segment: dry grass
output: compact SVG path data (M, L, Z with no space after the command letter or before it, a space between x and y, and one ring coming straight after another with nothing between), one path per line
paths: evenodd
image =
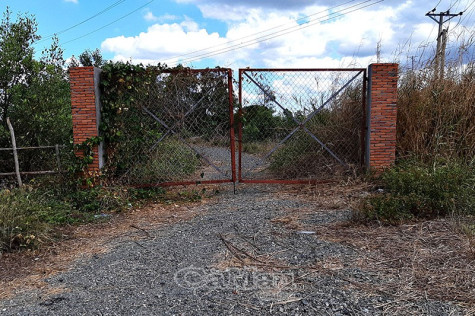
M385 280L382 284L374 286L374 290L392 295L400 300L434 299L453 302L473 308L475 304L475 253L470 245L470 238L458 232L450 220L445 219L395 227L386 227L376 226L370 227L337 225L319 228L320 237L329 241L347 244L357 249L359 253L357 263L359 268L376 273Z
M416 72L408 71L403 72L400 77L398 93L398 102L397 149L399 156L415 156L426 161L431 161L434 157L455 158L465 160L475 157L475 74L474 65L473 61L460 73L461 66L454 64L448 69L443 80L435 80L430 65Z
M299 229L313 230L318 232L318 237L329 241L345 244L357 250L358 256L354 260L361 269L375 273L388 280L373 290L385 293L389 293L400 300L431 299L454 302L471 308L471 312L475 313L475 229L475 221L473 217L446 218L398 226L360 225L349 223L337 223L310 227L302 225L302 221L308 216L308 210L300 213L289 211L288 215L292 220L287 223ZM322 188L315 190L314 199L321 202L322 206L328 206L332 199L340 197L340 203L341 207L350 206L357 202L368 188L365 183L347 186L338 186L328 189ZM327 268L338 267L338 259L334 262L325 262Z

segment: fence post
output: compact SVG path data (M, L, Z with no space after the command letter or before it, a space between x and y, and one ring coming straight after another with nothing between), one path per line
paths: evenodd
M17 152L16 141L13 127L11 123L9 118L7 116L6 120L11 136L12 147L13 151L15 170L19 187L22 187L22 181L20 172L19 167L18 154Z
M81 144L88 139L99 136L100 112L100 98L99 91L100 69L93 67L74 67L69 70L70 78L71 99L73 130L73 143L76 145ZM91 175L98 174L103 165L103 155L102 144L93 147L94 158L93 162L89 164L87 172ZM82 157L83 153L79 150L75 155Z
M376 63L370 65L368 73L369 80L368 89L367 120L366 155L365 160L367 169L372 170L378 173L394 164L396 156L396 132L397 110L397 92L398 70L398 64L392 63Z
M57 145L56 143L55 148L56 162L58 170L58 172L61 172L61 166L60 151L58 143Z

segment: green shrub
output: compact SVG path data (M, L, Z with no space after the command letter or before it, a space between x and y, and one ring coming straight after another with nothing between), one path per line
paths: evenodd
M284 143L271 157L270 169L273 173L283 177L288 177L327 176L341 174L346 172L340 163L318 142L305 131L300 130L293 134L291 138ZM344 113L339 109L334 109L331 111L322 111L306 123L305 127L314 135L333 153L341 160L349 166L358 166L360 163L360 138L361 128L358 124L362 121ZM358 108L345 105L354 111L357 112Z
M361 108L362 90L360 82L346 88L327 106L311 117L307 114L296 112L295 116L301 123L308 118L303 127L312 134L328 148L326 149L312 136L303 129L296 132L271 156L270 170L279 176L286 178L293 178L297 177L341 175L350 171L361 164L361 125L363 118L363 113ZM297 126L294 122L286 127L287 131L285 136ZM330 151L352 169L344 167L329 152Z
M59 183L54 184L42 181L32 186L26 186L22 189L6 190L0 190L0 252L16 250L26 248L34 248L49 240L54 240L56 233L55 227L70 224L77 224L90 222L96 220L95 215L107 212L116 212L131 207L134 202L162 198L165 192L163 188L140 189L119 187L97 187L86 189L79 189L75 186Z
M244 142L251 142L260 141L275 140L278 136L279 130L283 128L285 120L281 117L275 115L274 110L264 105L252 105L243 108L243 115L242 119L243 123L242 136Z
M126 176L132 179L136 182L143 183L157 183L176 180L179 180L194 173L200 164L200 160L196 153L181 142L170 138L158 144L154 150L140 162L134 164Z
M382 176L383 192L369 197L362 202L355 215L358 219L377 220L387 223L394 224L407 220L419 218L429 218L457 214L475 214L475 166L452 162L437 162L431 165L423 164L419 162L407 161L386 171Z
M0 252L26 248L33 248L54 237L55 233L54 226L88 222L94 220L94 215L110 209L104 207L105 198L99 194L100 190L82 190L69 192L64 189L56 187L50 187L34 188L26 185L26 188L0 191ZM113 206L119 206L118 202Z
M151 187L149 188L132 188L128 189L128 192L130 196L131 200L148 200L163 196L165 193L165 189L162 187Z

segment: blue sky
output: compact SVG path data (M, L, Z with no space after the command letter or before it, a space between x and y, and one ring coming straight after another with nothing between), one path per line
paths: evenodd
M446 24L450 31L449 51L458 47L457 39L473 36L475 21L475 0L435 0L431 1L409 0L259 0L103 0L0 0L0 8L3 12L8 5L14 14L21 12L34 15L38 23L38 32L44 39L35 45L38 53L50 43L49 36L57 32L66 57L77 56L86 49L100 48L105 59L122 60L147 63L164 62L172 66L180 62L193 67L220 66L236 68L243 67L331 67L364 66L376 60L376 43L381 42L381 61L408 63L412 56L429 55L434 52L437 24L424 15L437 5L437 12L449 9L453 12L465 11L464 15Z

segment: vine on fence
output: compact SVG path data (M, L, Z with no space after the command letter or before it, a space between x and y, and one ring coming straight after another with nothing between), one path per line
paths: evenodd
M194 173L203 160L197 149L189 145L196 140L210 142L228 142L229 124L229 90L226 71L193 71L187 68L179 67L171 69L162 65L152 66L132 65L128 63L110 63L103 66L100 85L101 89L102 119L100 130L106 145L105 155L106 163L103 172L109 180L122 177L124 181L135 182L139 177L141 181L162 182L176 180Z
M144 67L143 65L135 65L128 63L116 62L118 63L107 63L102 68L100 84L102 105L100 131L106 145L105 156L107 163L102 172L106 174L114 174L121 163L119 159L115 159L116 153L120 150L119 145L124 139L124 124L128 124L122 118L124 113L130 109L136 107L137 96L144 92L143 88L154 83L159 72L167 67L161 65ZM141 133L136 133L139 138Z
M73 164L70 166L69 171L74 175L80 174L82 175L79 181L81 185L85 185L88 187L92 187L98 175L96 172L87 170L88 166L94 161L94 147L99 145L103 141L103 137L90 137L80 144L75 145L73 150L77 153L82 153L79 155L74 155L75 159Z

